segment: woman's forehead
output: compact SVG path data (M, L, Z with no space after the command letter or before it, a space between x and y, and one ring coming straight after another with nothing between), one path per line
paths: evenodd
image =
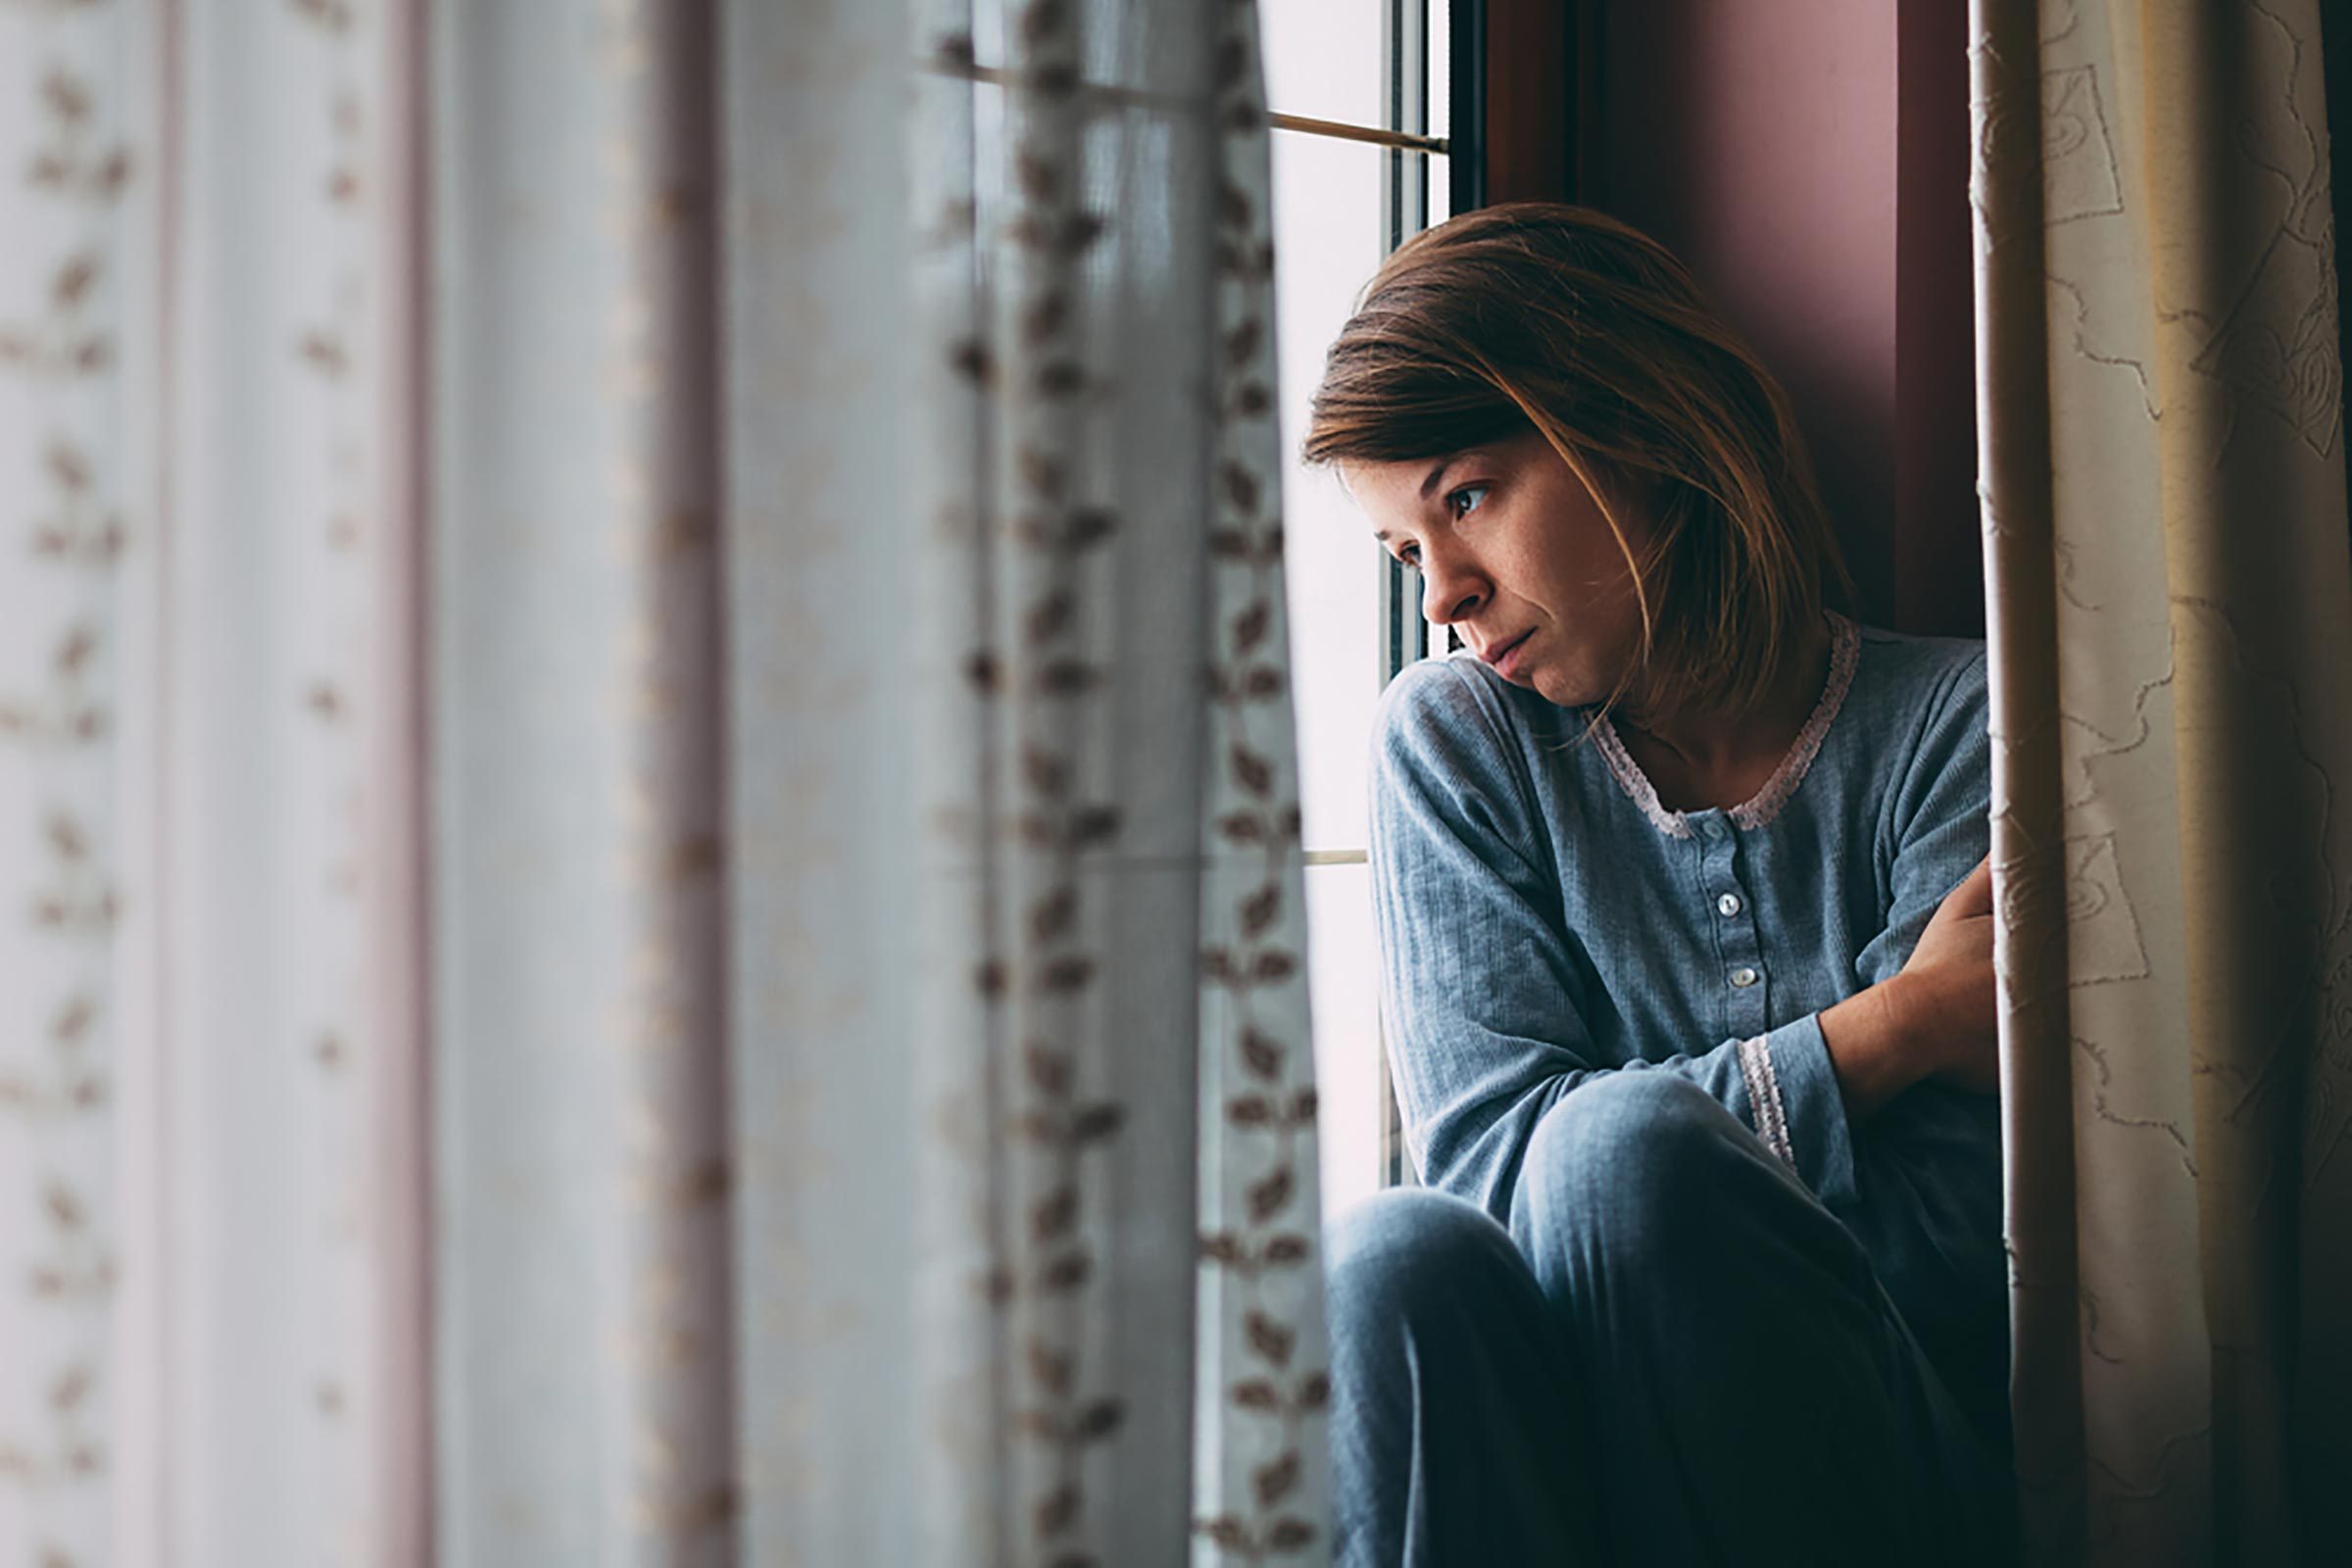
M1337 466L1341 485L1361 508L1382 513L1413 512L1431 499L1445 470L1458 463L1465 454L1457 453L1432 457L1397 460L1346 462Z

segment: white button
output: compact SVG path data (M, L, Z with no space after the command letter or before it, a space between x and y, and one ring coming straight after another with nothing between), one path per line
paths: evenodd
M1741 966L1732 970L1729 975L1730 983L1735 987L1743 989L1755 985L1760 977L1753 967Z
M1720 896L1716 906L1720 913L1725 916L1734 916L1740 913L1742 907L1742 902L1737 894L1727 892Z

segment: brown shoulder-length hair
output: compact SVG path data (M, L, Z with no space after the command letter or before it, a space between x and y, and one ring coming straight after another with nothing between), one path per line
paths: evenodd
M1538 430L1592 493L1631 568L1643 630L1639 658L1608 701L1613 707L1641 673L1653 711L1737 711L1770 689L1825 608L1847 609L1853 592L1785 394L1752 353L1707 304L1687 270L1657 242L1606 215L1561 203L1516 202L1476 210L1418 234L1396 251L1367 285L1358 310L1330 348L1302 449L1309 464L1433 459Z

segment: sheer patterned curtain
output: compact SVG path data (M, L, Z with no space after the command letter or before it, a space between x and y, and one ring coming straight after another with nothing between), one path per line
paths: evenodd
M88 0L0 7L0 1561L68 1564L1291 1561L1325 1552L1317 1201L1274 420L1267 153L1252 6L1147 0L453 3L372 0Z
M399 237L409 162L398 142L410 18L341 5L93 4L0 7L0 1560L32 1564L331 1560L423 1548L424 1273L414 905L417 786L407 634L410 352L389 330L409 288Z
M1994 856L1999 896L2019 1478L2035 1561L2132 1564L2327 1561L2352 1534L2342 1480L2352 1469L2352 819L2339 795L2352 766L2352 564L2347 559L2337 299L2318 0L2154 7L1975 0L1980 379L1993 674Z

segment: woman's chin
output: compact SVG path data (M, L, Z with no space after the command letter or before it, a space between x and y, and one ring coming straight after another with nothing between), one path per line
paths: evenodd
M1511 678L1512 683L1531 690L1556 706L1576 706L1584 700L1577 690L1574 682L1562 679L1560 675L1547 667L1540 665L1534 668L1515 671Z
M1580 679L1546 668L1516 672L1514 683L1529 688L1556 707L1575 708L1595 706L1607 700L1611 690L1596 681Z

